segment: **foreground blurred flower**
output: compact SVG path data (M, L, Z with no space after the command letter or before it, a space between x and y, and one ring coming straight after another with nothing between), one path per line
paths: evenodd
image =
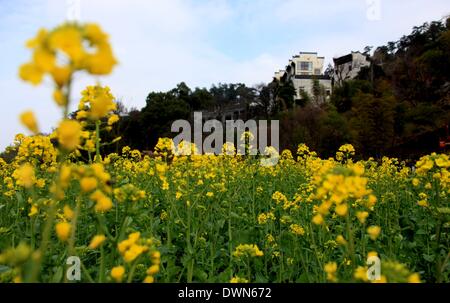
M60 222L56 224L55 229L56 229L56 233L59 239L64 242L65 241L67 241L70 235L71 227L71 225L67 222Z
M26 46L34 51L30 62L23 64L20 68L19 74L22 79L36 85L40 83L45 74L50 74L58 85L61 86L68 82L72 72L79 70L85 70L94 75L102 75L109 74L117 62L112 52L108 39L108 35L104 33L98 25L90 23L84 24L70 23L66 23L50 31L43 29L39 30L35 38L28 41ZM59 57L66 59L67 65L62 66L58 65L59 61Z
M371 226L367 228L367 232L372 240L376 240L381 232L381 228L378 226Z
M113 206L111 199L102 192L98 190L91 194L90 199L96 202L95 209L96 212L102 213L107 211L111 209Z
M117 266L113 268L112 267L111 273L111 277L117 282L121 282L124 274L125 272L125 268L122 266Z
M27 112L23 112L20 116L20 119L21 123L29 129L32 133L37 134L39 131L37 122L33 112L31 111L25 111Z
M93 237L89 245L90 250L91 249L95 249L99 247L99 246L103 244L103 243L106 239L107 238L103 235L97 235Z
M330 262L324 265L324 270L327 274L327 280L334 282L338 281L337 280L336 273L337 269L337 265L336 262Z
M96 178L92 177L85 177L81 179L80 184L81 188L83 192L89 192L97 188L98 183Z
M18 185L20 185L26 188L30 188L34 185L36 181L34 168L31 164L27 163L25 164L24 164L14 171L13 175L14 179L16 179Z
M76 121L72 120L63 120L59 125L57 132L58 141L65 150L70 151L75 150L80 143L80 138L82 129L80 124Z

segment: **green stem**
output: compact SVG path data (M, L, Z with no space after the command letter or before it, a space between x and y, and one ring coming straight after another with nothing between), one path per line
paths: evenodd
M131 283L134 275L135 269L137 264L136 260L135 260L131 268L130 273L128 276L127 283Z
M100 129L100 125L101 121L99 120L97 120L96 123L96 153L95 160L98 162L100 162Z
M56 211L56 207L57 201L52 201L51 207L48 213L48 216L44 228L40 247L37 254L36 261L34 262L31 274L31 282L36 282L40 271L41 265L47 251L48 244L51 233L51 230L53 223Z
M105 257L104 250L103 246L101 246L100 251L100 267L99 272L100 270L99 277L99 283L103 283L105 280L105 264L104 259Z
M354 270L355 265L355 261L354 244L354 240L352 232L351 224L349 215L347 212L346 219L346 225L348 236L349 241L348 246L348 252L352 262L352 267Z

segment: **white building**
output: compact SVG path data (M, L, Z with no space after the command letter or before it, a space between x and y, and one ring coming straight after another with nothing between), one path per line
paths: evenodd
M299 100L303 99L303 92L307 93L309 96L313 96L313 82L316 78L327 97L331 95L332 87L332 83L331 78L323 74L324 57L319 57L316 52L300 52L299 55L295 55L289 62L285 70L281 70L275 73L274 78L282 82L291 81L296 91L296 99Z
M339 85L343 81L354 79L360 71L362 67L370 66L370 62L367 56L363 54L359 52L351 52L350 54L336 58L333 58L334 64L335 65L334 70L334 79L335 83Z

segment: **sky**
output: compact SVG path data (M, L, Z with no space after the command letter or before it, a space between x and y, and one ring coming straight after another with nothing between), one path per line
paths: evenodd
M103 85L109 85L114 95L128 107L142 108L149 91L167 91L183 80L190 88L207 87L219 83L244 83L250 86L263 82L270 82L275 71L284 68L290 58L301 51L313 51L325 57L327 65L334 57L362 49L367 45L376 46L383 45L411 32L413 26L440 19L450 13L450 1L446 0L209 0L0 0L0 129L0 151L12 143L15 133L27 133L17 117L24 111L31 109L35 112L42 132L49 132L61 117L61 113L52 100L52 85L49 78L41 86L33 86L23 82L17 77L19 65L30 60L30 51L24 47L25 41L34 36L40 27L52 28L65 21L75 19L81 22L96 22L109 34L114 51L119 63L112 74L101 78L82 75L76 77L71 99L74 109L83 87L98 81Z

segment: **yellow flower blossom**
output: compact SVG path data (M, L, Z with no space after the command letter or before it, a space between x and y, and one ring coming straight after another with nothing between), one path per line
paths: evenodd
M327 280L334 282L337 282L336 272L337 270L337 263L335 262L330 262L324 265L324 271L326 272L327 276Z
M159 272L160 268L159 265L153 265L148 268L146 273L148 274L146 275L150 275L152 276Z
M80 180L80 185L83 192L89 192L97 188L98 184L98 182L96 178L92 177L85 177Z
M95 235L92 239L89 245L90 250L91 249L95 249L99 247L99 246L103 244L103 243L106 239L105 235Z
M62 147L67 150L71 151L77 148L80 143L80 138L82 129L80 124L76 121L72 120L63 120L59 125L57 132L58 140Z
M314 216L312 220L313 223L317 225L322 225L324 222L324 220L321 214L318 214Z
M39 130L37 122L33 112L31 111L25 111L27 112L23 112L20 116L21 123L28 128L31 132L35 134L39 132Z
M305 234L305 230L300 225L296 224L291 224L289 228L291 233L298 236L301 236Z
M70 235L71 229L71 224L67 222L60 222L55 225L56 233L59 239L64 242L65 241L67 241Z
M14 171L13 175L14 179L16 179L17 184L22 186L26 188L31 188L35 183L36 182L35 171L34 167L30 164L26 163L24 164Z
M112 267L111 273L111 277L117 282L121 282L125 273L125 268L122 266L117 266L113 268Z
M369 214L368 212L364 211L358 211L356 214L357 217L359 221L363 224L364 224Z
M148 277L147 275L143 282L144 283L154 283L154 277L149 275Z
M408 278L408 283L421 283L420 276L418 273L415 273L411 274Z
M371 226L367 228L367 232L372 240L376 240L378 237L381 231L381 228L378 226Z

